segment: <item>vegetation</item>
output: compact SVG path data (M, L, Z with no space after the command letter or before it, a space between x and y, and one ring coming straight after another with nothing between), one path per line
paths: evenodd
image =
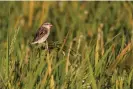
M133 2L0 2L0 61L0 89L133 89L133 59L132 43L133 39ZM49 39L48 37L49 50L45 49L40 46L36 45L32 45L29 43L33 40L33 36L36 32L39 27L43 22L51 22L53 25Z

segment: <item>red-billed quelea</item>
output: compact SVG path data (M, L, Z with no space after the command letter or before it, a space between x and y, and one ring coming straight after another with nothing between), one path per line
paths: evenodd
M48 23L43 23L39 29L38 30L36 34L32 43L30 44L34 44L39 43L37 44L45 42L47 39L50 33L50 32L52 25L53 24L46 22Z

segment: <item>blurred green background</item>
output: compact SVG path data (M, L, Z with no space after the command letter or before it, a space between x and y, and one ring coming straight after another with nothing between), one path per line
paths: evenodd
M104 2L92 2L82 1L78 2L74 1L70 2L54 1L41 2L29 1L17 2L13 1L3 2L1 0L0 5L0 88L5 89L9 88L10 89L133 89L132 79L133 71L132 67L133 63L133 53L132 49L133 33L133 2L110 2L112 1ZM49 53L47 50L42 49L35 47L38 45L30 45L36 32L40 26L43 22L49 22L53 24L53 29L52 27L51 33L48 39L48 43L53 46Z

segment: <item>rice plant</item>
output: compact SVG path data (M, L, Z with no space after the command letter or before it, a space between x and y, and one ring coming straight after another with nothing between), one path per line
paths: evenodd
M92 2L82 1L78 2L74 1L64 1L66 2L58 1L46 1L42 2L36 1L21 1L17 2L13 1L3 2L1 0L0 5L0 53L0 88L3 89L132 89L133 87L133 65L133 52L132 48L133 36L133 15L132 17L133 9L133 2L110 2L112 1L104 2ZM40 26L44 22L51 22L53 25L50 35L47 40L49 49L47 49L41 45L31 45L32 40L35 33Z

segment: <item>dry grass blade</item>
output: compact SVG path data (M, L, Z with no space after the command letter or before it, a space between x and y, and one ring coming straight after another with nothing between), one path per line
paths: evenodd
M100 24L99 28L98 29L97 39L95 53L95 66L97 65L99 58L100 54L100 52L102 56L104 53L104 48L103 44L104 46L103 39L103 31L102 33L103 24ZM101 52L100 51L101 49Z
M69 64L70 66L70 61L69 60L70 54L72 47L73 42L71 42L70 45L68 53L66 60L66 73L67 75Z
M121 52L116 58L116 61L115 59L109 67L108 72L113 72L113 71L121 60L121 59L127 52L131 50L131 43L128 43L128 44Z
M34 2L32 1L30 1L30 6L29 15L29 19L28 26L31 27L33 20L32 22L33 18L34 8Z
M69 35L71 31L71 29L69 29L67 34L65 38L64 39L63 43L59 51L59 54L63 49L63 48L65 45Z

